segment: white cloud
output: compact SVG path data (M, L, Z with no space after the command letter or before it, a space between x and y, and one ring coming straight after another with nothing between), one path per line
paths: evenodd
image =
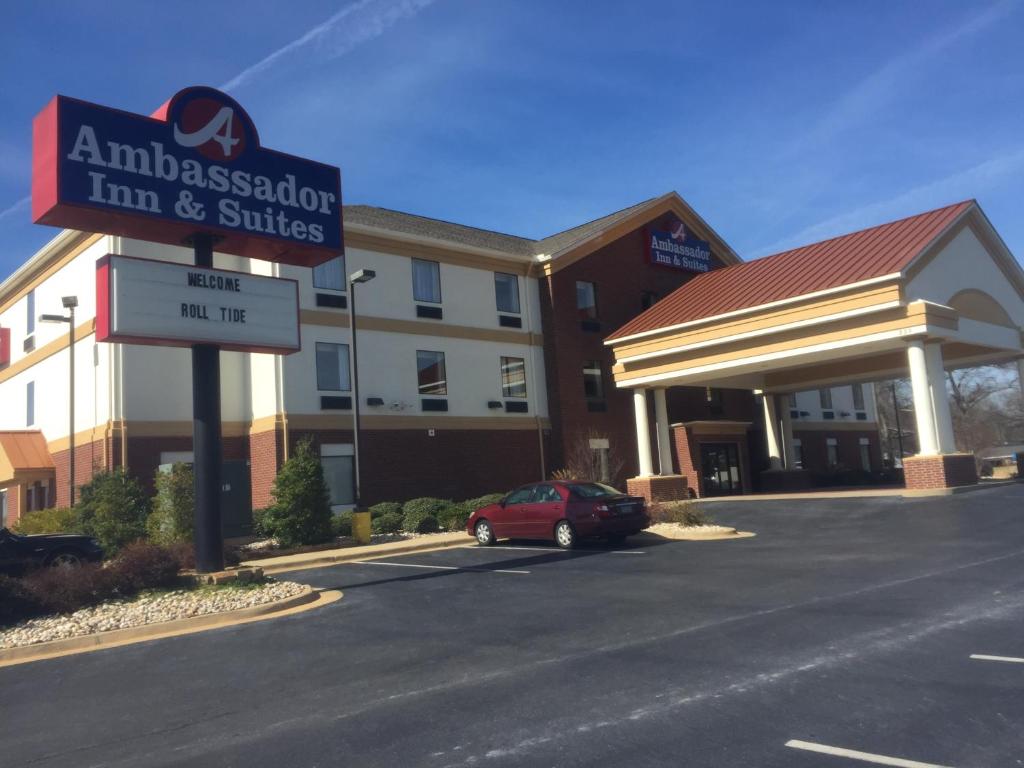
M31 196L27 196L17 201L0 212L0 220L5 219L27 208L31 201Z
M1002 179L1024 171L1024 146L1001 154L971 167L910 189L891 198L831 217L774 243L744 255L749 260L883 223L976 196L980 190L988 188Z
M436 0L359 0L344 7L328 19L246 69L221 86L221 90L230 91L246 83L254 77L277 65L299 50L314 46L323 58L331 59L345 54L360 45L378 37L400 20L413 17Z

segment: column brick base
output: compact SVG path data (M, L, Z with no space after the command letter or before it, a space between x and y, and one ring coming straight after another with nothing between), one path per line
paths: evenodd
M959 453L925 456L906 457L903 463L906 488L910 490L959 487L976 484L978 480L974 454Z
M627 492L634 496L641 496L646 499L648 503L664 501L674 501L685 500L689 498L687 479L684 475L653 475L631 478L627 480Z

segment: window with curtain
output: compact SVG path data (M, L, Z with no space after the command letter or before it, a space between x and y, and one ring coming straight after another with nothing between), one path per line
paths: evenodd
M833 408L832 392L830 388L819 389L819 400L821 409L826 410L832 410Z
M501 375L503 396L513 398L527 398L527 390L525 368L525 362L523 358L501 356Z
M344 256L340 256L312 268L313 286L318 289L341 291L346 291L345 261Z
M443 352L417 350L418 386L419 394L427 396L442 395L447 395L447 389L445 356Z
M412 269L414 300L432 303L441 303L441 290L439 270L439 264L436 262L417 259L412 259Z
M580 319L585 320L594 320L598 319L598 312L596 296L596 287L593 282L577 281L576 284L577 308Z
M582 371L583 373L584 393L586 398L591 399L604 399L604 386L602 365L600 361L593 360L584 362Z
M859 383L852 385L853 401L855 410L859 410L861 411L865 410L865 400L864 396L863 385Z
M34 289L29 291L26 297L27 316L26 319L26 336L31 335L35 329L35 302Z
M321 391L351 391L349 348L347 344L340 344L317 342L315 346L316 352L317 389Z
M520 314L519 284L517 275L502 273L495 273L496 306L498 311L516 314Z
M826 442L827 454L827 463L830 468L837 466L839 464L838 453L838 440L835 438L827 438Z

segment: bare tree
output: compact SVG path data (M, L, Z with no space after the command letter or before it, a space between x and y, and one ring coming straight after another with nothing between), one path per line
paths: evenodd
M976 452L981 449L1007 442L1020 427L1021 411L1020 399L1015 391L1018 386L1017 377L1012 370L1012 364L968 368L947 373L947 380L953 424L958 449L965 452Z
M904 455L910 455L917 452L916 432L913 415L911 387L908 379L892 379L875 383L875 400L879 431L889 456L902 461L901 447Z
M621 482L626 466L626 459L607 435L596 430L576 435L567 442L565 452L565 466L552 473L553 479L572 480L584 480L613 483ZM594 448L595 444L607 444L609 448Z

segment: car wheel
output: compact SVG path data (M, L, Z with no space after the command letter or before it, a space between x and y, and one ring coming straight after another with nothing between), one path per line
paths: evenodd
M577 544L577 536L571 523L567 520L561 520L556 525L554 531L556 542L560 548L567 549L571 549Z
M58 568L79 568L82 564L82 559L78 553L65 550L54 554L50 556L46 563L49 567Z
M487 520L480 520L476 525L474 531L477 541L480 546L489 546L494 544L496 539L492 526Z

